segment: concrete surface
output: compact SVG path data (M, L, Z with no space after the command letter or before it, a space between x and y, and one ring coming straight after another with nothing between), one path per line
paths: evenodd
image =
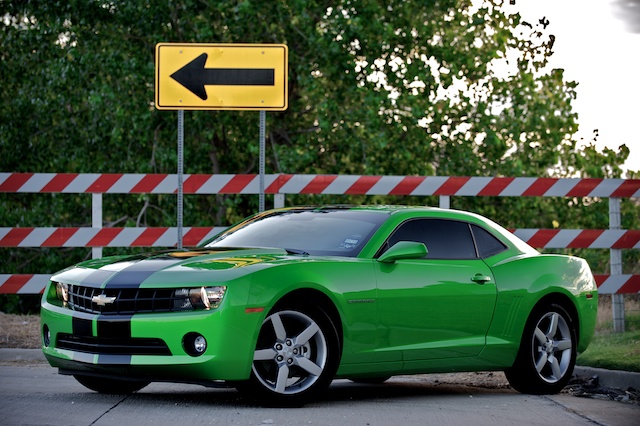
M11 350L20 361L0 365L0 422L3 426L22 425L91 425L95 426L126 425L226 425L230 424L243 425L383 426L392 425L463 425L486 426L525 424L535 426L561 425L566 426L638 426L640 406L607 400L580 398L567 394L548 396L525 395L508 388L480 388L463 384L451 384L440 382L430 375L394 377L383 385L356 384L346 380L336 380L325 394L305 407L292 409L266 408L245 401L234 389L209 389L194 385L155 383L132 395L101 395L84 388L71 377L58 375L57 371L43 362L28 362L24 355Z
M627 389L631 387L640 391L640 373L617 371L587 367L577 366L574 371L574 376L581 379L589 379L597 376L599 380L599 386L623 389ZM0 348L0 363L15 362L27 363L31 362L36 363L46 363L43 353L40 349L22 349Z

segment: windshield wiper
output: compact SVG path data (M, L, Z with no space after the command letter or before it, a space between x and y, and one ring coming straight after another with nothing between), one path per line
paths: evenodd
M310 254L302 250L290 248L284 248L288 254L292 254L303 255L307 256Z

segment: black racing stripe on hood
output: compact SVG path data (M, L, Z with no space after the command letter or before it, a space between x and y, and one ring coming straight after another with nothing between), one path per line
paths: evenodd
M151 259L143 260L125 268L115 274L112 279L109 280L105 288L111 289L126 288L136 288L140 286L142 282L155 273L183 261L183 259L165 257L155 259Z
M91 287L99 287L116 273L116 271L101 270L97 270L81 281L81 285Z
M146 259L135 263L125 268L123 271L141 271L156 272L160 270L174 265L185 260L183 259L164 256L160 258Z
M131 288L138 288L141 284L144 281L157 271L130 271L127 269L118 273L106 284L105 288L108 289Z
M132 315L128 316L119 316L115 317L111 316L101 315L97 318L97 337L100 338L123 339L127 339L131 338L131 321Z

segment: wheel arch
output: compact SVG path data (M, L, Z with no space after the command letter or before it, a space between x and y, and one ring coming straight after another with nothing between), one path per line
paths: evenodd
M580 321L577 308L571 298L559 292L545 295L535 303L529 314L520 343L517 355L512 365L503 371L511 386L519 392L540 395L557 393L566 386L571 377L576 360L579 335L579 325ZM561 319L557 320L557 325L551 329L549 315L555 311ZM575 344L556 344L556 342L566 342L567 339L575 339ZM561 326L562 318L566 319L566 326ZM536 328L545 321L545 325L540 329ZM546 344L541 340L546 340Z
M574 326L576 333L577 344L579 344L580 334L580 319L577 308L573 300L565 294L561 292L554 292L545 295L536 302L533 308L530 312L534 312L542 306L548 306L552 304L557 304L567 311L567 313L570 317L570 319ZM531 320L531 314L527 321L527 322Z
M343 324L341 316L333 300L323 292L312 288L298 288L282 296L275 304L271 311L274 311L283 306L289 306L302 303L305 304L312 304L322 310L330 319L336 329L340 344L341 350L343 345Z
M255 353L261 355L252 362L252 372L249 380L235 383L237 389L262 404L277 407L295 407L303 405L314 399L317 394L325 390L334 378L341 359L342 347L342 325L338 311L328 295L319 290L311 288L297 288L281 296L273 305L267 314L267 318L279 317L277 328L288 337L283 341L278 340L278 331L268 331L258 345ZM297 337L290 339L289 331L284 329L292 324L291 332L306 334L306 340L296 344ZM315 327L311 328L309 322L316 322ZM302 359L306 362L297 363L296 359ZM289 365L298 366L289 371ZM306 348L300 353L297 348Z

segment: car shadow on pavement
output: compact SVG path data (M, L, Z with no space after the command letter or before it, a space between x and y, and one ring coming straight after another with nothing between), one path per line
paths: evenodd
M361 402L381 400L396 400L401 399L460 395L466 397L477 395L508 394L519 394L512 389L501 385L490 387L458 383L443 382L436 379L429 379L406 377L392 378L383 384L369 384L357 383L343 379L334 381L329 388L314 401L306 405ZM158 404L186 405L258 407L260 404L245 398L233 388L207 388L196 385L168 384L153 384L128 397L131 399L142 400Z

